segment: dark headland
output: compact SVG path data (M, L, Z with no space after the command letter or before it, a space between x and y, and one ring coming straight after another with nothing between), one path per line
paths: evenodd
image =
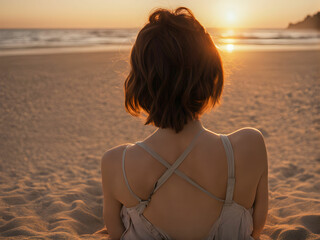
M296 23L289 23L288 28L291 29L311 29L320 30L320 12L317 12L317 13L311 16L310 15L306 16L304 20Z

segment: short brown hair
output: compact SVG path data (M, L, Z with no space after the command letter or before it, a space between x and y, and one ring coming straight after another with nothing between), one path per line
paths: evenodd
M145 125L152 124L161 128L172 128L178 133L189 120L199 119L197 118L208 109L212 108L219 102L223 87L223 71L220 56L210 36L205 29L196 19L190 10L184 7L180 7L173 11L162 9L158 9L149 16L149 21L140 31L131 52L131 60L130 58L131 70L124 83L125 97L125 107L128 112L135 116L139 116L142 110L148 114Z

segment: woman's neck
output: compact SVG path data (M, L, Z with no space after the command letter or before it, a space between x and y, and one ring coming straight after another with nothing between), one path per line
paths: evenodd
M179 137L179 138L183 137L187 137L192 136L202 129L204 129L204 128L200 120L200 119L198 120L193 120L184 125L183 129L178 133L176 133L174 129L168 128L159 128L155 131L154 135L156 135L159 137Z

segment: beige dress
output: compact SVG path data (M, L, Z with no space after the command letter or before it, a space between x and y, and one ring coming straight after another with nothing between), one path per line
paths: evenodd
M222 141L226 152L228 163L228 180L225 200L218 198L203 188L198 184L192 180L182 172L177 169L192 149L195 143L196 138L199 136L203 129L194 137L194 138L187 148L175 162L171 165L160 157L158 154L142 142L135 143L144 149L167 168L167 170L159 179L156 183L152 192L147 200L140 199L132 190L128 182L125 171L125 157L126 149L124 149L122 159L122 168L125 181L128 188L131 193L139 202L136 206L128 208L123 206L121 210L121 218L125 227L125 230L120 239L123 240L149 240L172 239L170 236L160 229L155 226L144 217L143 213L151 199L152 195L163 185L170 176L174 173L185 180L211 197L224 203L220 216L211 228L207 236L204 240L253 240L251 234L253 229L252 208L248 210L244 207L238 204L233 201L233 196L235 180L234 173L234 159L232 146L227 136L225 135L219 135Z

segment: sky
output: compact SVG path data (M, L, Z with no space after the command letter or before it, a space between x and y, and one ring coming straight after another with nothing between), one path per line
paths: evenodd
M286 28L289 22L296 22L302 20L308 14L312 15L320 10L320 0L192 0L83 0L0 0L0 28L124 28L141 27L146 23L148 16L152 10L159 7L173 9L179 6L184 6L190 8L198 20L206 27L247 28Z

